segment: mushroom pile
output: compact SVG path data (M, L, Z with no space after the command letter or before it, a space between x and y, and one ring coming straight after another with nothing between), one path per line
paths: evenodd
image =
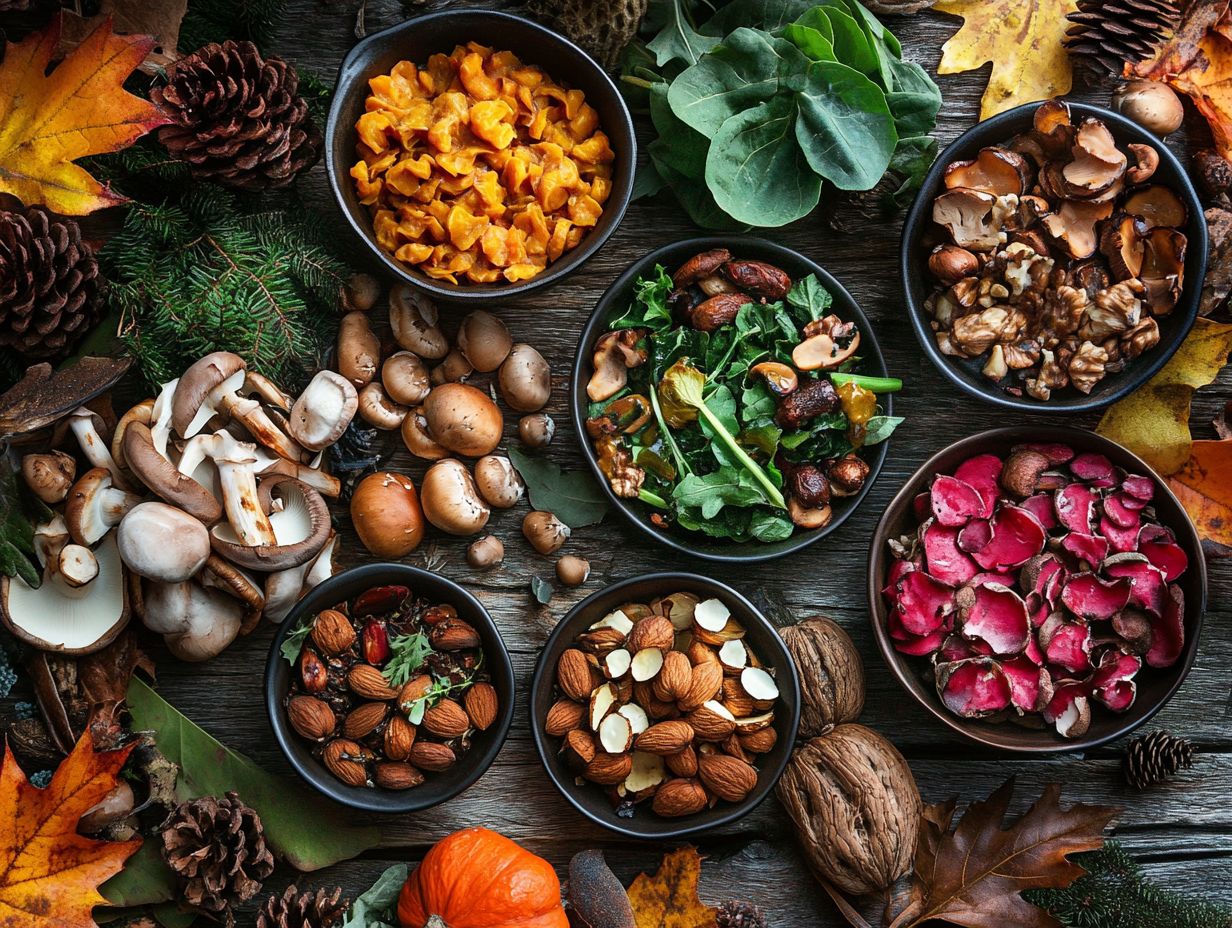
M180 378L163 385L159 395L131 407L111 429L103 415L83 406L68 416L53 434L51 451L25 455L21 471L32 492L58 511L36 530L36 550L45 580L35 591L17 579L4 583L0 606L5 623L17 636L37 646L76 654L103 648L127 623L130 608L181 660L208 660L256 625L262 615L280 622L301 594L331 574L335 543L325 496L338 496L340 482L321 468L322 452L342 435L357 410L358 397L350 382L330 371L319 372L295 400L230 352L214 352L194 363ZM78 460L65 450L70 443L88 468L78 476Z
M1101 120L1089 117L1076 126L1066 103L1051 99L1036 110L1032 130L1002 145L982 149L974 160L952 162L945 170L944 191L933 200L931 250L927 264L936 287L925 303L940 351L956 358L983 359L982 373L1012 394L1047 401L1054 391L1070 387L1087 394L1109 373L1116 373L1160 341L1158 318L1171 313L1179 301L1184 281L1186 208L1174 189L1152 181L1159 164L1159 150L1147 144L1120 145Z

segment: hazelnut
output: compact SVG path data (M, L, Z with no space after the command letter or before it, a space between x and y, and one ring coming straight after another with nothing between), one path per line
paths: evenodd
M933 276L947 285L951 285L966 277L976 274L979 269L979 261L972 252L954 245L946 244L940 246L933 251L928 260L928 267Z

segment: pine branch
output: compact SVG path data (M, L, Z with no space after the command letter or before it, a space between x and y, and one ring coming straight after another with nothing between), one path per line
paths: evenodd
M190 0L187 11L181 25L179 48L187 53L211 42L221 42L227 39L250 40L262 47L271 40L274 31L284 13L285 0Z

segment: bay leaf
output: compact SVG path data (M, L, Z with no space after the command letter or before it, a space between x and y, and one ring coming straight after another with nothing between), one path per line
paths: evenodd
M608 503L592 474L581 471L564 472L558 464L543 456L531 455L516 446L508 448L508 456L525 483L531 505L537 510L551 512L573 530L601 522L608 510Z

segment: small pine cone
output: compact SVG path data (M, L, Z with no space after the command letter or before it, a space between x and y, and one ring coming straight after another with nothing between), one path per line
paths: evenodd
M1116 76L1122 75L1126 64L1135 64L1150 58L1163 38L1174 30L1180 20L1180 5L1178 0L1078 0L1078 10L1067 15L1071 23L1064 43L1072 59L1096 73L1102 72Z
M1127 747L1123 762L1124 775L1131 786L1140 789L1163 782L1181 769L1187 769L1192 766L1195 748L1192 742L1158 729L1150 734L1132 740Z
M298 76L291 64L276 56L263 57L253 43L228 40L221 44L210 44L168 67L168 84L151 91L151 97L175 122L160 129L157 136L173 157L188 163L194 176L238 189L255 190L285 186L318 161L322 148L322 136L309 115L307 102L298 94Z
M717 928L769 928L769 923L761 909L752 903L735 900L729 900L721 905L716 916Z
M649 4L649 0L618 0L608 3L597 3L593 0L532 0L533 11L555 23L559 29L591 55L605 68L612 69L618 65L623 51L636 35Z
M256 921L256 928L329 928L339 922L349 905L349 900L341 900L341 888L335 888L331 893L324 889L300 892L296 886L289 886L281 896L270 895L260 909Z
M184 882L183 899L191 906L213 913L229 913L231 905L252 899L260 890L262 883L274 870L274 859L265 842L261 820L255 811L241 802L236 792L229 792L224 799L209 796L180 804L159 828L165 860Z

